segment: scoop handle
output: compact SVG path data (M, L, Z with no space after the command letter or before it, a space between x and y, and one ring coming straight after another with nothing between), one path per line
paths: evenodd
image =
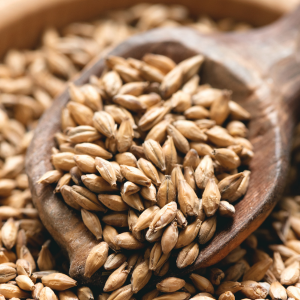
M288 111L289 121L292 125L299 120L298 114L300 107L300 15L300 4L295 10L289 13L271 25L254 30L241 34L228 34L227 40L225 35L219 37L219 40L229 45L233 52L243 51L249 65L255 68L261 73L261 77L276 89L278 90L278 105L284 105Z

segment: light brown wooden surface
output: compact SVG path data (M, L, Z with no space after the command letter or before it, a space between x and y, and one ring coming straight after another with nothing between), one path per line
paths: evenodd
M52 25L59 28L71 22L88 20L99 17L103 12L109 9L128 7L142 1L134 0L115 0L111 1L95 0L4 0L0 2L1 21L0 22L0 35L1 39L0 48L0 57L11 47L24 48L32 47L38 43L41 32L48 26ZM232 17L238 20L246 21L258 26L267 24L275 20L283 14L291 10L299 0L291 0L287 1L279 0L208 0L149 0L145 2L172 4L170 3L184 4L196 15L204 13L216 18L227 17Z

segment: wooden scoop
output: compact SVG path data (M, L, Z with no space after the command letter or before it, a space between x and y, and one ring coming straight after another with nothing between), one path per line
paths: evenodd
M194 270L212 265L218 262L237 246L265 220L282 194L287 175L292 133L296 123L300 105L300 51L299 47L300 19L300 6L297 10L270 26L244 33L236 33L209 35L202 35L190 28L168 28L153 30L129 39L112 51L111 55L141 59L145 53L153 53L167 55L177 62L200 53L207 57L201 71L201 83L209 82L213 87L232 90L234 99L249 111L252 116L250 123L250 140L254 147L255 155L250 165L251 179L247 194L236 206L236 213L232 221L219 224L217 232L209 244L200 250L200 254L194 264L184 270L174 269L169 271L168 275L182 276ZM35 183L43 174L53 168L50 162L51 148L55 146L54 135L60 128L60 112L70 99L67 90L54 101L54 103L41 119L32 142L28 150L26 168L30 183L34 203L38 210L43 224L70 259L70 275L83 284L103 286L106 278L101 276L101 270L97 272L89 279L84 277L85 262L90 249L98 243L83 223L80 215L64 203L60 195L53 194L53 187ZM88 82L90 75L100 75L105 65L104 59L100 59L82 73L75 83L81 85Z

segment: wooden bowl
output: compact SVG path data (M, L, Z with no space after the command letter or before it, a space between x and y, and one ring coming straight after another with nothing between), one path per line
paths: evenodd
M71 22L78 21L86 21L97 18L107 10L125 8L141 2L137 0L115 0L111 1L91 0L1 0L0 4L1 17L0 24L0 35L1 39L0 48L0 56L3 56L8 49L13 48L30 48L34 46L38 43L41 33L46 27L51 25L60 28ZM276 20L283 14L296 7L300 0L208 0L148 0L144 2L152 3L181 4L186 6L194 15L207 14L215 18L233 17L237 20L248 22L256 26L263 26Z

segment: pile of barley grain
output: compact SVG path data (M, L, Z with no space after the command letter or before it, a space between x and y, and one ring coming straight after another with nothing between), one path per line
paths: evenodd
M67 274L68 264L54 245L48 241L44 229L32 204L26 176L24 172L24 155L39 117L51 103L53 97L64 89L66 81L89 62L97 54L106 53L118 43L131 35L153 27L187 25L206 33L221 30L243 30L251 27L246 24L236 23L229 19L222 20L217 23L206 17L201 17L196 21L192 20L184 7L177 6L167 7L163 5L147 5L141 4L124 11L114 11L98 21L91 23L80 23L72 24L65 28L60 36L55 29L46 30L42 40L42 47L36 50L19 51L15 50L9 51L0 67L0 204L0 216L4 225L1 231L1 240L3 245L0 249L0 299L10 298L55 299L77 299L84 300L96 298L100 300L108 299L108 294L94 295L88 287L67 289L74 285L73 281L61 274L43 279L44 283L39 282L41 277L53 273L50 269L55 269ZM260 276L251 279L272 284L276 279L284 285L285 289L275 282L269 290L267 284L248 283L242 293L237 291L236 297L286 299L300 299L299 292L299 246L300 234L299 229L300 215L300 204L299 197L290 197L281 201L273 215L269 218L267 224L272 223L279 237L276 246L270 246L276 236L269 226L264 225L218 265L198 272L212 283L216 291L223 292L219 287L224 285L226 292L222 294L221 299L234 299L232 287L235 281L242 282L244 274L251 266ZM158 290L142 299L153 299L160 293L160 299L185 299L190 296L179 291L195 296L198 292L203 293L197 299L209 300L210 296L204 292L209 284L200 277L185 278L184 287L175 294L161 296L163 292L171 291L174 282L179 286L184 283L175 279L170 279L158 286ZM295 143L293 161L289 183L296 182L298 170L300 153L299 149L300 131L298 130ZM273 257L273 262L268 270L255 267L256 263L269 257ZM126 288L113 294L110 299L126 299ZM110 268L121 257L116 254L111 261ZM130 294L132 290L127 286L128 299L134 299ZM214 291L213 298L217 298L218 294ZM32 292L32 282L36 286ZM233 281L226 285L225 281ZM66 291L58 291L65 287Z
M81 212L84 223L100 242L91 251L85 264L85 276L90 277L105 264L109 265L116 252L122 256L118 270L112 273L105 284L104 291L114 291L121 288L132 269L131 282L132 292L137 293L148 283L152 275L163 276L168 273L171 253L177 255L176 266L181 269L191 265L199 255L199 246L207 243L215 233L218 216L231 217L235 214L233 203L246 193L250 177L250 171L237 172L239 167L249 163L253 155L251 143L246 139L248 128L239 120L249 120L249 113L230 99L231 93L226 90L218 90L207 85L199 85L199 70L204 60L202 55L191 57L177 64L167 56L146 53L142 60L109 56L106 60L107 67L100 78L91 77L91 83L78 88L71 83L69 91L71 100L61 114L62 132L56 134L58 148L54 148L51 160L55 170L48 171L38 181L43 184L58 183L54 192L61 193L66 204ZM125 250L136 251L127 260ZM137 260L143 260L134 269Z
M199 300L222 299L263 299L267 298L276 299L300 299L299 268L300 250L300 223L300 196L285 198L279 203L276 209L268 219L266 223L244 241L242 245L233 250L229 255L216 265L199 271L183 279L179 278L168 278L157 284L157 288L143 296L141 300L160 299L195 299ZM9 241L6 237L9 227L13 227L13 223L8 221L2 231L2 241L7 248L2 248L0 271L0 292L2 299L7 298L58 299L66 300L75 299L85 300L97 298L98 300L117 299L121 300L134 299L130 284L110 294L104 293L95 296L89 287L73 287L77 284L70 278L63 274L52 271L34 271L36 264L29 251L24 251L24 245L17 262L13 251L7 250ZM47 242L43 247L36 265L40 270L51 268L56 264L49 250L49 246ZM124 261L121 255L115 254L109 264L111 268L116 268L112 275L118 280L128 274L128 270L124 270ZM25 230L20 230L18 236L16 244L16 251L20 251L22 247L21 237ZM272 225L278 235L270 228L268 222ZM260 244L265 247L262 251Z

